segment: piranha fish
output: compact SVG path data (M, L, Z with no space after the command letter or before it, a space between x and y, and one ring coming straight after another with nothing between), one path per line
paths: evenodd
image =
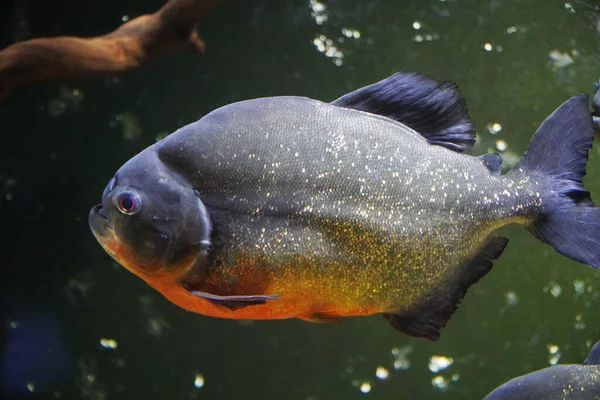
M116 173L104 190L101 204L92 208L89 217L90 226L99 243L114 259L181 308L200 314L231 319L282 319L295 317L310 321L336 321L342 316L363 316L380 313L401 333L436 340L470 286L488 273L508 242L493 231L506 224L519 223L561 254L594 267L600 267L600 213L581 182L594 135L588 95L573 96L542 123L525 155L509 173L501 175L501 156L492 153L478 157L462 154L474 144L474 127L456 85L413 73L398 73L386 79L350 93L330 103L294 96L259 98L227 105L180 129L131 158Z
M494 390L483 399L486 400L519 400L542 399L581 400L600 400L600 341L592 349L583 364L568 364L558 365L540 370L512 379Z

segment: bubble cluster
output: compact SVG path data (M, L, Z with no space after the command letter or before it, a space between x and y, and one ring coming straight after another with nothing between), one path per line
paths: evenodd
M489 133L493 134L497 134L501 132L502 128L501 124L497 122L492 122L494 123L488 123L487 126Z
M575 62L573 58L570 54L566 52L562 52L556 49L549 52L549 58L551 62L553 69L561 69L567 67L571 65ZM575 51L573 55L577 54Z
M551 344L547 346L549 354L549 364L553 366L557 364L559 361L562 354L558 345Z
M123 133L123 137L127 140L135 140L140 138L143 132L139 119L133 112L125 112L115 116L113 121L108 124L112 128L120 127Z
M584 293L589 292L592 290L591 286L586 287L585 282L582 280L577 280L573 281L573 288L575 292L575 298L577 298L581 297Z
M496 141L496 149L501 152L503 152L507 150L508 149L508 145L506 141L500 139Z
M332 59L335 65L340 66L343 64L344 53L339 49L335 46L334 41L323 34L321 34L312 41L317 50L322 53L328 58Z
M507 306L515 306L518 304L519 300L519 298L516 293L511 291L512 292L507 292L505 295L505 302Z
M107 338L101 338L100 341L100 345L104 348L112 350L116 349L118 345L117 341L113 339Z
M449 384L449 380L447 380L444 376L438 375L438 376L433 377L431 382L433 387L439 390L444 391L448 388Z
M565 2L564 4L564 8L571 13L575 13L575 10L573 6L570 2Z
M311 8L311 15L314 19L317 24L321 25L328 20L328 15L326 11L326 7L324 3L322 3L317 0L310 0L309 4Z
M560 285L556 282L552 281L542 289L547 294L549 292L553 297L558 298L562 293L562 289Z
M372 387L371 388L371 384L368 382L363 382L360 386L360 391L365 394L370 392Z
M452 357L440 356L435 355L430 358L430 360L428 366L431 372L436 373L437 373L447 368L452 365L454 361Z
M411 346L407 346L400 348L394 347L391 351L392 355L394 358L393 366L396 371L409 369L410 365L410 361L408 357L412 352L413 350Z
M376 370L376 377L381 380L387 380L389 377L389 371L385 368L381 366L378 366Z
M359 39L361 36L361 34L359 30L346 28L342 28L342 33L345 37L350 38Z
M61 86L59 90L59 96L49 102L47 107L49 115L55 118L62 116L66 112L70 110L75 111L79 109L81 103L85 97L82 91L77 88L70 88L66 86Z
M204 386L205 382L205 380L202 374L196 374L195 377L194 382L194 386L197 388L201 388Z

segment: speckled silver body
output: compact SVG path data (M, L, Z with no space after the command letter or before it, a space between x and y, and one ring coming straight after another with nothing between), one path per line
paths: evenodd
M419 134L402 124L384 117L301 97L278 97L244 101L217 109L197 122L182 128L145 151L157 151L162 162L190 180L210 214L214 228L213 259L195 284L225 294L257 293L242 281L252 274L264 277L268 281L261 290L286 296L313 296L319 292L325 298L313 309L325 308L336 297L337 304L360 305L378 312L409 309L452 276L456 267L477 252L493 230L507 223L530 221L543 206L542 183L520 171L494 176L478 158L431 145ZM240 254L249 261L240 270Z
M515 378L496 389L483 400L518 400L541 399L590 400L600 400L600 365L587 365L566 364L551 367Z

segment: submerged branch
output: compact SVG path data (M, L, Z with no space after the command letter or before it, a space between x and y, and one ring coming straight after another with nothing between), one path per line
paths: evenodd
M206 46L196 33L196 25L205 12L217 4L227 0L169 0L161 9L154 13L140 16L127 22L111 33L101 36L88 38L70 37L38 38L14 44L0 51L0 101L19 85L27 82L45 79L92 77L120 73L138 68L151 59L167 51L186 47L202 53Z

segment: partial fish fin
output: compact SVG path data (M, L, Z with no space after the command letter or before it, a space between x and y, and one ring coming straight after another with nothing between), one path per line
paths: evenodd
M424 137L432 144L439 145L458 152L462 152L472 147L475 142L475 127L467 111L466 103L459 93L456 85L451 82L440 82L421 74L415 73L396 73L390 77L347 94L330 103L342 107L355 109L391 118L411 128Z
M594 128L596 131L597 132L596 137L597 140L600 140L600 115L596 116L597 115L593 116L593 124Z
M544 243L548 243L558 252L572 259L600 269L600 209L593 204L590 194L583 186L583 178L585 174L588 156L595 134L589 109L589 99L587 95L579 95L568 100L549 116L541 125L536 132L527 151L510 174L531 174L533 179L542 181L547 188L542 194L542 210L537 218L525 227Z
M340 322L340 315L335 312L316 312L309 315L301 316L297 317L300 319L311 322L326 323L336 323Z
M583 363L585 365L600 365L600 341L595 344L595 345L591 350L586 359Z
M486 166L492 175L501 175L501 168L503 160L499 154L495 153L489 153L478 157L481 162Z
M600 80L599 82L595 82L593 85L594 96L592 102L592 108L594 111L596 115L600 114Z
M422 302L414 309L400 314L384 313L384 316L396 330L411 336L437 340L440 335L440 329L444 327L456 310L459 303L465 295L469 287L474 284L491 270L493 263L502 253L508 243L508 239L491 234L481 249L469 260L459 266L455 275L450 281L430 294L429 298Z
M221 296L199 291L190 291L190 293L203 298L217 305L225 307L233 311L245 307L255 305L263 305L269 300L274 300L280 297L277 295L251 295L229 296Z
M597 133L595 138L600 141L600 82L596 82L593 84L594 96L592 102L592 107L594 111L593 120L593 126Z

